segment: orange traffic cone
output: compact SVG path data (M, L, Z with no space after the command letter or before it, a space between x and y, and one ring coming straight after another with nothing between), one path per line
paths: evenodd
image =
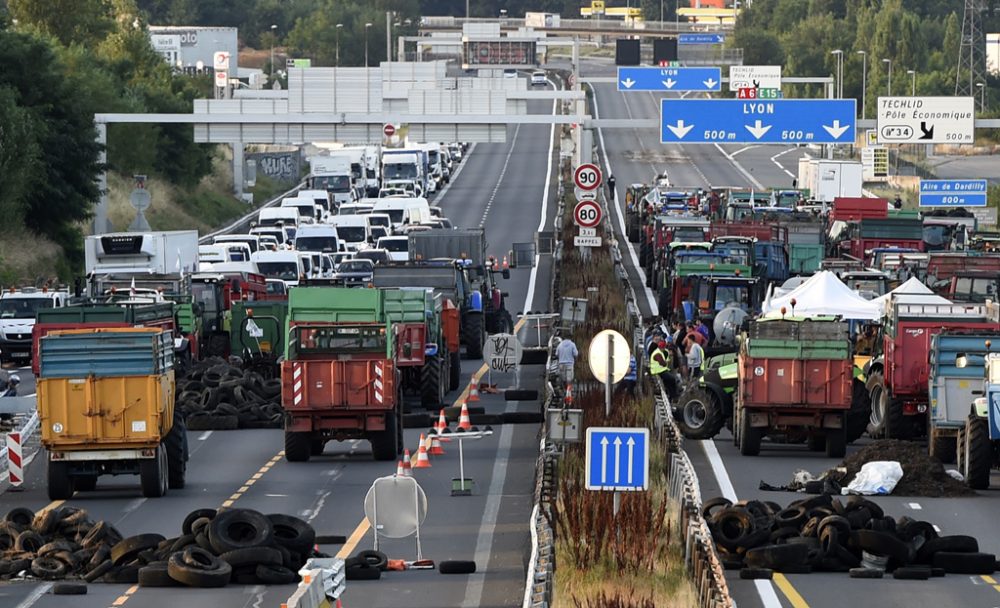
M430 455L438 456L446 454L436 433L430 437L431 443L431 447L429 451Z
M426 445L426 438L424 434L421 434L420 438L420 442L416 464L412 468L429 468L432 466L430 462Z
M469 395L467 400L470 402L478 402L480 399L478 385L478 378L473 377L470 383Z
M466 431L470 430L472 426L467 404L463 402L458 425L458 429L462 431Z
M438 421L435 424L435 430L437 434L441 436L439 440L442 443L450 443L451 440L444 435L450 432L444 408L443 410L441 408Z
M508 270L509 266L507 256L503 256L502 265L502 270Z
M572 405L573 401L573 391L571 383L567 383L565 392L565 396L564 400L566 405Z
M412 476L412 460L409 449L404 449L403 470L404 476Z
M396 476L400 477L405 476L405 472L403 462L401 459L400 461L398 461L397 467Z

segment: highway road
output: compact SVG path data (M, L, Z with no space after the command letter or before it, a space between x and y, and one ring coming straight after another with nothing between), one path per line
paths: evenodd
M648 182L653 176L666 170L672 182L680 188L712 186L763 187L790 187L801 154L817 155L817 151L791 146L770 146L660 145L657 129L607 130L596 135L601 148L600 164L615 175L618 189L619 214L623 213L625 186L635 182ZM729 571L727 577L733 597L741 608L755 607L832 608L876 605L888 607L1000 606L1000 588L991 577L953 575L922 582L888 580L864 581L849 579L846 574L775 575L774 582L740 580L737 572ZM760 480L773 485L787 484L796 470L804 468L818 474L839 463L799 446L765 445L760 457L742 457L733 445L731 435L725 430L713 441L688 441L684 444L695 466L704 500L721 495L732 499L761 499L786 504L802 496L792 493L759 491ZM942 534L968 534L978 537L982 551L1000 553L1000 535L994 521L1000 505L1000 491L990 490L968 498L885 497L876 499L891 516L906 515L938 525ZM658 95L649 93L618 93L613 85L601 84L595 86L597 110L600 118L649 118L659 116ZM614 73L607 65L585 64L585 76L606 76ZM655 300L639 297L645 315L655 310ZM625 252L626 263L631 266L638 259ZM993 485L1000 485L1000 477L994 474ZM634 281L640 276L630 269ZM618 227L618 239L625 242Z
M397 465L372 461L367 442L328 443L325 454L306 463L287 463L282 457L282 432L276 429L221 432L188 432L191 451L186 488L155 500L140 497L137 478L101 479L96 492L79 493L66 503L87 509L93 519L109 520L126 535L154 532L177 537L183 517L195 508L216 508L230 500L233 506L297 515L310 521L320 533L349 536L346 546L322 546L323 551L345 555L373 546L373 534L363 515L363 499L374 478L393 474ZM475 559L479 571L472 575L442 575L436 571L389 572L378 582L350 582L344 599L345 606L375 608L499 607L520 605L524 590L525 566L530 545L527 527L531 508L538 424L496 426L492 436L465 444L466 477L476 480L472 497L450 497L451 479L459 477L458 442L445 444L446 455L433 458L431 468L416 471L416 476L427 495L429 508L421 531L422 557L436 560ZM511 128L506 144L476 144L450 186L435 201L458 226L484 226L494 254L501 257L514 242L531 241L542 225L550 226L555 212L555 181L547 178L555 168L550 128ZM293 587L231 586L221 590L131 588L127 585L94 584L86 597L75 598L72 605L82 608L130 607L169 608L179 605L237 608L278 605L292 592ZM547 309L551 276L550 262L544 255L537 269L515 268L505 286L511 312ZM0 494L0 512L22 505L36 510L50 505L45 492L44 454L28 470L24 492ZM65 606L65 600L45 593L46 585L21 583L0 587L0 605L21 608L55 608ZM484 394L479 404L489 413L538 410L536 402L504 402L502 395ZM383 540L381 547L391 558L416 559L416 543L411 539ZM481 369L481 360L463 360L463 385ZM541 368L523 370L524 385L536 389L541 380ZM420 428L405 431L406 446L415 454ZM530 112L552 112L552 102L529 102ZM495 376L494 382L502 388L512 384L512 377Z

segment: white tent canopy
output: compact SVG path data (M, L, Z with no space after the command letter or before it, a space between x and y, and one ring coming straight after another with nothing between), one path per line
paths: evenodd
M916 277L911 277L895 289L884 295L871 301L878 304L883 311L887 308L891 299L895 298L896 301L904 303L923 304L951 304L951 302L944 298L937 295Z
M808 280L792 291L779 297L769 299L763 306L763 314L779 314L782 307L786 308L786 314L798 316L821 315L838 315L847 320L875 320L881 318L881 306L876 302L866 300L848 287L833 272L823 271L814 275ZM795 299L795 307L790 303Z

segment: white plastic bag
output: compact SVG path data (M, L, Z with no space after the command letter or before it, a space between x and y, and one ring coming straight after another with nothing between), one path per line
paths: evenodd
M868 495L887 495L891 493L903 475L903 471L899 462L895 461L875 461L864 464L856 476L842 491L843 495L853 494Z

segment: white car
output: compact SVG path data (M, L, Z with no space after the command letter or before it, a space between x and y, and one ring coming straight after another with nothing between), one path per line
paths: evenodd
M544 71L533 71L530 78L530 84L533 86L538 85L545 86L547 83L546 75Z
M409 240L407 236L389 236L378 239L376 247L379 249L383 249L387 250L390 260L394 262L405 262L409 260L409 254L408 250Z
M512 79L517 77L517 71L514 69L505 69L503 72L503 78L508 79Z

